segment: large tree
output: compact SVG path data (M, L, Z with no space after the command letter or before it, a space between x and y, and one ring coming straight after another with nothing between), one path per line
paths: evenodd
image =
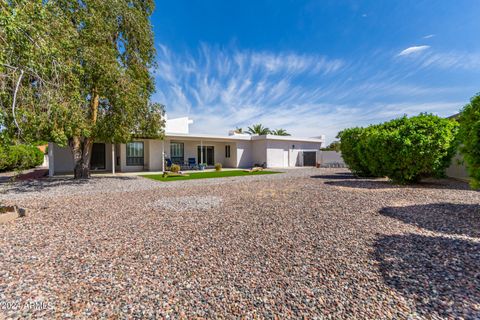
M0 73L0 95L5 126L11 135L26 140L40 137L62 144L68 144L71 148L75 164L74 173L75 178L88 178L92 145L95 140L116 143L129 141L135 135L158 137L163 135L163 105L149 103L154 89L154 82L149 70L154 66L155 54L150 16L154 7L153 0L136 1L118 0L44 0L8 1L0 0Z

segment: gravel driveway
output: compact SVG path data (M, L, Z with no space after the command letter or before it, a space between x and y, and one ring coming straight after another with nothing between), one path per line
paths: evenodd
M396 187L383 180L355 179L343 169L302 169L276 175L181 181L167 183L134 177L94 178L88 182L74 182L66 179L1 186L0 200L5 204L18 204L28 209L29 216L0 226L0 313L8 317L115 318L214 318L275 318L301 317L327 319L352 318L480 318L480 192L468 190L465 184L448 180L428 182L414 187Z

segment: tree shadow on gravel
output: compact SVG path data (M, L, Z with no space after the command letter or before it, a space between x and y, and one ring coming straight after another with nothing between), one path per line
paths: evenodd
M348 178L349 180L342 179L336 178L323 178L325 179L338 180L336 181L325 181L324 183L328 185L340 187L354 188L367 189L391 189L408 188L431 189L441 189L464 190L470 190L468 184L460 181L444 179L443 180L427 181L423 181L419 183L405 186L393 184L392 182L384 180L378 180L375 178L371 180L365 180L365 178ZM322 176L317 176L320 178Z
M111 179L120 180L132 180L137 178L129 176L104 177L94 176L90 179L82 179L76 180L71 177L54 178L50 178L38 180L30 180L15 182L7 183L3 184L6 188L6 190L0 192L5 194L14 193L21 193L36 192L45 190L53 188L74 186L79 186L86 185L91 183L95 183L95 180Z
M387 207L379 210L382 215L397 219L410 224L432 231L480 238L480 204L464 204L442 203L434 203L436 204L416 205L397 207Z
M413 234L399 235L381 236L376 242L374 248L374 257L379 263L379 270L386 284L400 293L408 300L413 303L417 313L424 316L431 317L476 319L480 318L480 311L477 307L480 303L480 244L470 241L440 237L431 237Z
M320 179L333 180L337 180L354 179L358 179L356 176L351 173L345 172L341 172L337 173L329 175L315 175L310 177L313 178Z

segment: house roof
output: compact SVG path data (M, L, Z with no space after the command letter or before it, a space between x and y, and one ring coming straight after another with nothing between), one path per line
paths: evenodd
M325 140L323 136L320 138L308 138L289 136L265 135L237 135L223 136L219 135L199 134L188 134L170 133L166 133L164 137L172 139L195 140L200 140L229 141L247 141L268 140L291 141L302 142L323 143Z

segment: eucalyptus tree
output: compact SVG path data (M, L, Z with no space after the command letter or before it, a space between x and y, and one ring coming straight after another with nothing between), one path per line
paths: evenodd
M70 146L75 164L74 171L75 178L90 178L89 168L92 146L95 140L115 143L126 142L136 135L147 137L161 137L163 133L163 105L150 103L150 98L154 90L154 82L150 71L154 66L155 53L150 18L154 8L153 0L136 1L118 0L27 0L7 1L1 0L0 18L0 98L6 130L19 138L26 140L39 137L61 144Z

